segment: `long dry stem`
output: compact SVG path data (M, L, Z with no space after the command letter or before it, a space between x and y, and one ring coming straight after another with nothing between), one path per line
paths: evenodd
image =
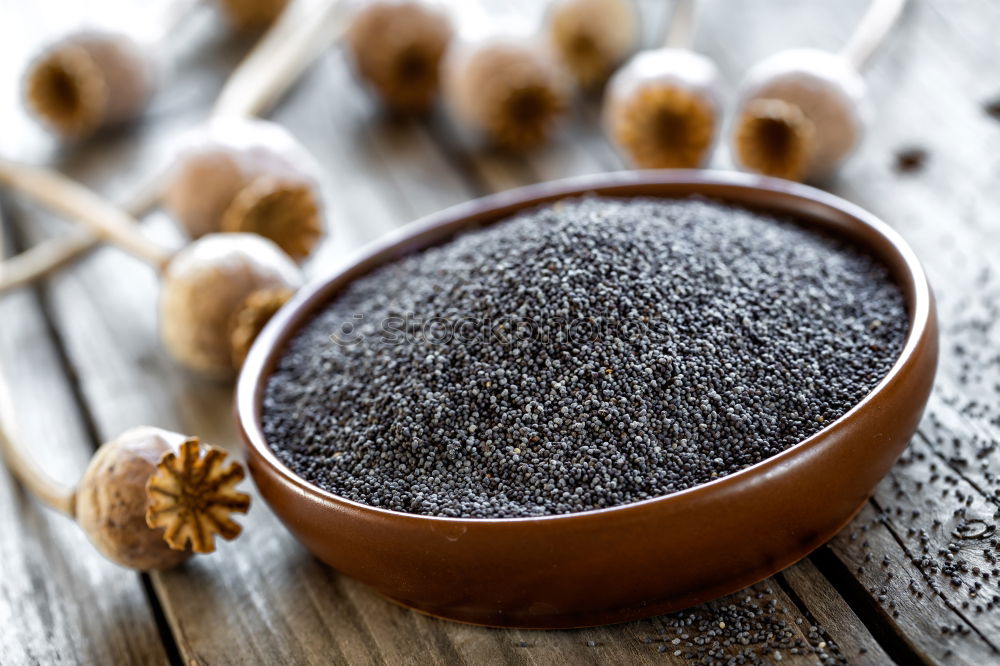
M318 7L307 10L302 2L294 3L259 41L229 79L220 94L213 109L213 116L252 116L265 114L322 51L337 39L345 27L341 3L336 0L323 0Z
M856 69L860 69L864 66L895 24L908 0L871 0L869 8L843 49L841 53Z
M30 197L54 212L86 226L97 236L111 242L160 270L171 258L171 254L145 237L139 230L135 220L123 211L104 200L88 189L54 171L0 159L0 182Z
M26 452L28 447L19 438L11 395L2 374L0 374L0 453L7 467L23 486L29 490L41 501L56 510L73 518L75 510L75 490L57 481L44 472L37 464L28 459Z
M670 22L665 36L663 46L670 48L690 48L693 39L695 16L695 0L675 0L674 9L670 18Z
M81 255L101 245L101 239L86 229L79 229L59 236L46 239L16 255L0 262L0 295L10 290L30 284L53 273L75 261ZM157 205L160 194L160 175L133 194L129 200L120 206L125 213L139 220Z

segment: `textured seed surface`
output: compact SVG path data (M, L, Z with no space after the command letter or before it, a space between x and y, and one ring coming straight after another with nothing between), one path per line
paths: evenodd
M908 324L903 297L880 263L855 248L783 220L713 202L586 198L545 207L392 263L356 281L296 335L266 386L263 431L278 457L297 474L331 492L371 505L419 514L472 517L506 517L560 514L613 506L675 492L722 477L765 459L812 435L845 413L874 387L898 357Z
M843 664L853 663L833 641L823 626L806 623L783 605L773 589L765 584L759 584L724 598L683 611L659 617L655 625L658 630L640 638L643 643L657 646L658 652L671 654L693 663L711 665L749 664L770 665L789 659L794 663Z

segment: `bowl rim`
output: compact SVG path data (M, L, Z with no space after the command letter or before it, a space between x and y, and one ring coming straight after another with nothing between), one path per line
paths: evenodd
M898 232L874 214L834 194L797 182L735 171L683 169L615 171L540 182L464 201L417 219L366 244L328 272L310 281L269 321L255 341L239 375L234 402L237 425L245 443L287 483L319 502L338 504L375 518L416 523L478 526L545 523L611 516L640 510L649 505L688 502L729 487L748 483L769 469L782 467L811 449L850 422L893 383L912 360L932 318L932 292L925 273L914 251ZM601 189L628 186L720 186L788 196L852 217L880 235L900 257L906 273L893 277L913 298L908 304L909 326L904 345L892 367L871 391L841 416L811 436L766 459L725 476L677 492L618 505L570 513L535 516L479 518L416 514L368 505L327 491L299 476L278 459L265 440L261 421L264 389L278 357L293 333L329 298L327 287L363 262L404 244L407 240L438 227L511 206L528 209L538 199L555 200ZM817 215L799 213L807 221ZM414 249L418 252L431 244Z

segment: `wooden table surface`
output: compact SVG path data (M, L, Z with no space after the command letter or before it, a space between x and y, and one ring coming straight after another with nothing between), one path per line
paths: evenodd
M912 0L895 33L867 70L875 116L872 131L842 174L822 186L877 213L904 235L924 261L939 300L944 329L940 378L923 425L906 454L851 526L807 559L749 590L678 615L589 630L546 632L486 629L439 621L397 607L311 558L258 498L246 519L244 537L169 573L133 574L103 560L70 521L42 507L0 471L0 663L581 663L687 662L686 647L672 643L680 623L710 623L720 605L750 614L766 607L786 623L800 647L754 635L745 646L765 661L805 663L838 658L854 663L1000 663L1000 544L995 529L1000 513L1000 325L1000 110L988 108L1000 95L1000 3L990 0ZM103 249L43 285L0 297L0 361L33 454L67 482L77 479L95 446L134 425L151 424L194 434L238 452L231 414L231 386L203 382L177 369L157 343L154 273L115 249ZM360 246L419 216L479 195L547 179L623 168L599 130L596 103L582 100L551 146L529 156L500 155L453 128L440 108L423 121L390 122L353 80L340 52L332 48L272 115L306 143L324 167L333 231L308 271L325 274ZM15 95L25 56L43 39L88 13L136 25L144 14L126 1L0 0L0 153L59 168L115 198L164 162L176 133L202 119L226 74L249 44L222 36L212 15L196 15L162 50L175 67L143 125L61 149L25 118ZM704 0L695 46L717 60L731 91L748 65L779 48L794 46L838 47L865 6L864 0ZM8 195L3 206L8 254L68 229L67 225ZM537 17L541 2L497 0L489 10ZM181 242L163 212L148 219L150 232L167 242ZM644 2L650 40L661 29L666 3ZM916 149L923 163L900 169L899 154ZM728 167L721 149L712 166Z

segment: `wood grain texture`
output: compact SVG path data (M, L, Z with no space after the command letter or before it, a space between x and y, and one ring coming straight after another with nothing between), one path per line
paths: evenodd
M873 62L868 74L876 114L871 136L841 175L824 186L879 213L915 246L937 289L945 331L941 378L919 438L856 521L820 553L749 591L772 599L803 642L816 622L827 650L855 663L921 660L947 663L991 663L997 659L1000 607L984 608L1000 578L962 573L959 586L937 562L948 557L988 572L995 549L988 539L955 537L963 519L992 520L1000 501L995 491L999 452L976 456L998 440L1000 425L968 404L1000 377L963 381L961 345L989 345L974 327L950 326L991 305L978 277L1000 253L1000 187L1000 123L982 112L981 102L1000 93L995 37L1000 30L1000 7L983 0L952 0L946 5L914 0L897 33ZM482 629L440 621L399 608L315 561L289 535L257 497L242 539L173 572L152 576L153 590L185 663L644 663L674 661L674 617L581 631L539 632ZM230 388L189 377L169 360L156 340L156 279L146 267L112 249L102 249L44 286L45 309L30 294L16 293L0 301L0 341L0 365L14 386L26 429L48 442L80 442L53 459L68 479L78 473L95 441L142 422L182 430L235 451ZM409 220L477 195L546 179L623 167L599 131L597 104L581 102L552 145L524 158L498 153L451 126L440 109L423 121L385 119L368 95L358 90L339 53L326 55L273 116L306 142L324 168L333 233L307 268L318 276L346 261L358 247ZM69 522L40 509L0 475L0 518L13 527L0 538L4 574L0 579L0 663L126 661L155 663L166 659L139 578L102 561ZM225 73L246 47L245 41L212 39L210 19L180 51L169 97L159 98L141 132L120 132L70 150L58 151L27 124L14 154L50 162L113 196L163 164L174 136L203 117ZM864 7L863 0L839 3L756 0L744 3L704 0L695 45L717 59L728 83L735 84L748 64L780 47L806 45L837 48ZM18 205L12 220L29 242L66 230L65 224ZM924 169L904 174L893 169L897 150L917 145L929 151ZM148 221L153 236L169 244L182 242L162 214ZM493 2L495 12L539 13L539 2ZM661 28L662 3L644 2L650 36ZM815 657L784 652L783 663L814 663ZM743 600L742 593L691 613ZM724 149L713 164L727 167Z
M125 571L104 559L91 547L82 531L69 519L43 507L14 481L4 468L0 468L0 560L0 663L102 663L155 664L167 661L139 575ZM12 401L19 416L20 441L59 481L73 485L85 468L93 446L55 342L34 293L19 290L0 300L0 372L12 385Z

